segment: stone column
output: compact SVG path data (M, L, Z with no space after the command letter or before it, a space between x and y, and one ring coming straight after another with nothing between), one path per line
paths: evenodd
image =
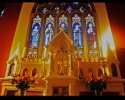
M7 69L5 75L5 77L7 77L9 73L9 71L11 64L7 63Z
M14 67L13 74L15 74L17 70L18 61L16 59L14 62Z
M69 68L70 66L69 71L69 75L73 75L73 54L69 54Z
M53 58L53 54L51 52L50 57L50 70L49 75L52 75L54 70L54 64L53 60L54 62Z

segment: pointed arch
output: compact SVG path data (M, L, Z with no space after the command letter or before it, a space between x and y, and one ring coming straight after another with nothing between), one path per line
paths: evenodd
M32 76L35 76L37 73L37 69L35 67L32 71Z
M29 69L25 68L23 70L23 75L24 77L27 73L28 75L28 70Z
M98 68L98 76L102 76L103 74L103 70L100 68Z
M39 37L40 39L41 40L37 43L38 48L35 51L36 47L34 50L27 50L28 54L27 56L31 58L38 58L42 57L37 55L42 55L42 49L43 47L48 45L48 42L50 42L60 30L59 29L60 27L64 25L66 27L65 34L66 32L68 36L74 40L74 47L78 47L80 50L82 56L83 58L84 52L84 51L88 52L88 56L91 57L95 58L100 56L99 50L98 46L99 47L97 36L97 29L96 25L97 21L95 20L97 16L96 15L95 9L93 3L89 3L77 2L73 3L73 2L38 2L40 3L35 3L31 13L32 19L30 20L30 24L32 24L32 20L36 14L37 14L41 15L42 20L41 21L41 29L40 34L42 34L43 35ZM87 37L88 35L87 31L89 26L90 23L91 25L91 22L96 30L96 40L93 45L92 44L92 41L88 41ZM86 16L87 18L89 13L94 19L94 21L86 21ZM74 34L74 28L78 26L80 32L77 32L76 37ZM51 28L51 33L47 33L48 27L49 25L52 29ZM28 33L32 30L32 27L30 27L30 29ZM28 44L32 42L30 40ZM77 34L80 33L80 35ZM87 46L86 47L86 48L83 47ZM93 46L90 46L91 43L91 45ZM92 47L94 48L89 48ZM51 19L50 17L51 15ZM89 20L91 20L90 18ZM79 37L81 38L78 38ZM35 42L34 43L35 45Z
M96 58L100 57L99 49L98 38L99 37L97 33L97 28L96 21L95 17L96 17L94 13L95 12L93 12L89 10L85 13L84 19L85 21L85 30L87 43L88 53L88 57L91 58Z
M83 48L83 40L82 27L81 18L77 13L73 16L72 17L72 38L74 42L74 46L76 47Z
M66 34L67 33L68 35L68 16L62 13L63 14L60 14L58 21L58 31L62 29L60 28L63 28Z
M51 14L50 14L46 17L45 22L44 34L43 38L44 37L43 41L44 39L43 46L47 46L49 42L53 39L54 35L54 31L55 21L55 17Z
M30 26L29 37L28 49L27 53L27 57L30 58L37 58L38 54L39 41L41 29L41 26L42 18L40 14L39 15L37 11L36 13L35 13L31 16L32 18L31 19L32 21Z
M11 76L9 75L14 73L13 72L15 64L13 62L10 66L8 76Z
M118 77L117 69L115 64L113 62L111 65L112 76L114 77Z

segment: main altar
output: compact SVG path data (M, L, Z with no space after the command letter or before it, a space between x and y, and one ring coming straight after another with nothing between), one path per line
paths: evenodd
M7 62L9 66L9 64L14 63L14 67L13 71L10 66L8 67L7 68L6 74L8 74L11 70L15 73L20 73L24 74L26 70L30 76L34 76L36 75L40 77L38 80L38 84L31 86L31 88L27 90L27 96L54 96L75 96L84 95L88 95L90 91L86 89L86 85L80 80L87 75L88 71L93 71L94 75L99 76L99 73L98 68L102 68L102 74L105 68L107 72L111 70L107 65L109 63L105 61L106 65L105 67L104 65L104 61L101 59L87 59L83 57L81 51L80 53L80 49L74 49L73 42L67 35L64 31L60 31L54 39L50 42L48 46L44 47L43 51L43 55L41 59L37 59L25 58L18 59L18 55L13 56L11 60ZM124 80L123 80L119 78L113 78L110 80L111 84L109 84L107 90L103 92L106 92L113 93L117 95L124 95L123 84ZM11 84L8 80L10 76L3 78L0 79L3 82L1 95L17 95L18 93L16 87ZM19 49L21 44L17 44L17 49Z

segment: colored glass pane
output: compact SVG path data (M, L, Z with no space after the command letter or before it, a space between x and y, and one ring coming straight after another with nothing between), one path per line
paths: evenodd
M67 9L65 9L69 12L67 13L71 13L73 10L71 6L69 5Z
M44 7L43 10L40 10L44 13L46 13L48 11L47 7Z
M88 47L91 48L97 48L97 44L96 35L96 27L95 26L94 17L89 14L88 15L86 18L86 29L87 37Z
M76 13L74 17L72 17L72 38L74 42L74 46L77 47L82 48L83 47L83 43L82 32L81 19Z
M61 2L61 5L65 5L66 3L65 2Z
M81 6L78 10L82 13L84 13L84 8Z
M28 52L27 56L31 58L37 57L37 54L38 50L37 52L38 46L39 42L38 44L40 34L41 26L41 20L42 20L38 14L35 18L33 18L32 26L31 30L29 43L28 48Z
M58 28L59 30L63 30L64 32L68 33L68 19L64 14L60 17L59 18L59 23Z
M52 10L56 13L60 13L58 12L61 11L59 7L57 5L57 8L56 6L54 10Z
M42 45L47 46L49 42L53 39L54 35L54 17L52 15L48 15L50 16L46 18L45 28L44 35L44 43L43 41L44 44Z
M73 2L73 4L78 4L78 2Z

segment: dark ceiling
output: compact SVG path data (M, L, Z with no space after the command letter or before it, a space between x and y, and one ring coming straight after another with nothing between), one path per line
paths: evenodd
M0 2L0 13L2 11L6 4L5 2Z

